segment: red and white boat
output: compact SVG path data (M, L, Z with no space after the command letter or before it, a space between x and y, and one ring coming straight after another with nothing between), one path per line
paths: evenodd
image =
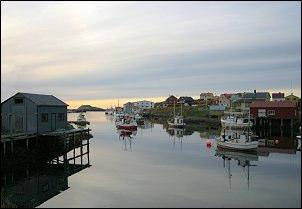
M120 121L116 121L116 127L119 129L129 130L133 131L137 130L137 123L132 119L123 119Z

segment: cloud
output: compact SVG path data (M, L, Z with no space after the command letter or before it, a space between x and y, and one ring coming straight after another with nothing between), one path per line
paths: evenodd
M257 88L278 89L287 88L292 82L295 89L300 89L301 63L301 21L300 4L295 2L269 3L244 3L174 2L170 3L164 2L114 2L87 2L71 3L67 2L27 3L6 2L2 4L1 29L1 70L1 101L18 91L37 92L46 94L51 93L58 96L64 100L105 99L120 97L160 97L170 93L196 95L205 90L217 91L253 89Z

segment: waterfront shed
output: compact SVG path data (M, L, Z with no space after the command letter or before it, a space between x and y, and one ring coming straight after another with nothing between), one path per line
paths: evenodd
M67 125L67 104L52 95L33 94L27 93L18 93L1 103L1 132L14 133L42 133L52 131L59 129L66 129Z
M250 106L250 111L252 118L260 118L262 117L276 119L293 119L297 117L297 110L296 105L289 101L258 101L256 102L252 102Z

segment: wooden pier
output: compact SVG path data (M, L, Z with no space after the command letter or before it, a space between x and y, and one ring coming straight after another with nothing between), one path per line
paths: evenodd
M73 142L75 146L75 138L77 137L81 139L85 139L86 137L84 136L87 136L87 138L90 138L90 133L91 129L87 128L88 129L78 129L64 130L60 130L52 132L47 132L42 134L32 133L25 133L11 134L1 135L1 147L3 147L3 156L5 156L7 151L7 144L11 145L10 146L10 151L13 155L14 151L14 144L18 142L19 141L25 140L26 146L26 150L29 150L29 144L31 141L35 141L36 145L39 141L43 141L43 138L48 137L56 137L56 138L64 141L64 145L69 145L70 143L68 142L73 141ZM52 139L55 140L57 139Z

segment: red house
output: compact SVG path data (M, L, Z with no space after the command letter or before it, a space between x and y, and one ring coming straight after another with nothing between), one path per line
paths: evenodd
M167 106L168 105L172 105L177 104L178 100L175 96L172 95L168 97L165 102Z
M251 117L255 119L258 118L263 117L275 119L293 119L297 117L297 110L296 105L289 101L257 101L251 103L250 108Z

